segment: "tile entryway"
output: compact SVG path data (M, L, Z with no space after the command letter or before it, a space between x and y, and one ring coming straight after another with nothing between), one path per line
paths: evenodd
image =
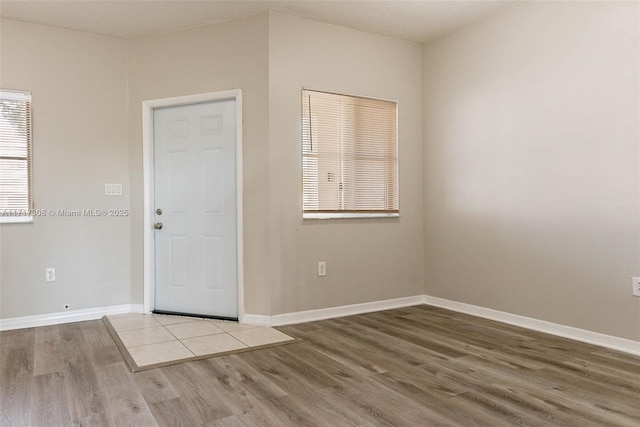
M104 322L123 355L132 372L198 359L294 342L298 340L270 327L241 324L237 322L189 317L153 314L124 314L105 316Z

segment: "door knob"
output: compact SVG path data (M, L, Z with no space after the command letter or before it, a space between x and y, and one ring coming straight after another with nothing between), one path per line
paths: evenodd
M158 230L162 229L163 228L163 224L162 222L158 222L154 224L154 228Z

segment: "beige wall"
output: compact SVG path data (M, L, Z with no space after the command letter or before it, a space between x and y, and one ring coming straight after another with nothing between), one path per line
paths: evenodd
M38 209L131 208L130 218L37 218L33 224L0 225L0 318L60 312L66 302L76 309L142 302L142 100L240 88L244 96L244 227L246 312L269 315L424 294L441 297L636 340L640 338L640 299L631 297L630 277L640 274L640 208L638 102L638 5L633 3L522 3L425 46L274 13L159 36L126 41L4 20L0 29L0 83L2 87L33 91L35 126L35 199ZM400 219L307 221L301 220L300 89L304 87L399 100ZM105 182L124 183L124 197L105 197ZM57 267L58 282L44 283L44 267ZM327 278L315 277L319 260L327 261Z
M32 225L7 225L2 227L2 284L3 318L60 311L62 304L69 302L75 309L143 302L143 205L141 103L145 100L239 88L243 90L244 180L244 265L246 313L266 315L422 294L423 290L421 159L421 53L419 45L278 14L261 15L129 42L13 22L3 25L3 85L33 90L36 115L36 201L39 207L72 208L115 202L102 196L103 182L123 182L126 195L116 200L133 214L128 218L116 220L62 219L41 218ZM399 100L401 213L400 220L302 221L300 197L300 91L303 86ZM44 267L57 267L58 285L43 285ZM328 262L328 277L316 278L316 262L321 260ZM28 55L19 52L28 43L41 44ZM59 108L62 101L72 106L72 115ZM6 250L23 241L22 250ZM307 50L312 46L318 56L312 59ZM29 61L38 61L38 66L29 71ZM34 289L25 293L24 282ZM73 152L73 161L63 161Z
M135 41L131 45L131 146L133 266L132 283L142 283L142 232L141 121L139 109L142 100L236 88L242 88L244 99L244 268L246 313L268 315L421 294L423 288L421 172L421 51L418 45L274 13ZM302 222L300 196L300 91L303 85L346 92L401 100L401 154L402 216L400 220ZM316 262L327 261L329 274L324 280L316 278ZM326 64L342 61L346 69L328 73L317 64ZM312 45L319 57L310 62L306 50ZM365 80L358 76L361 67L372 70ZM364 52L357 61L352 49L360 49ZM326 41L328 37L343 44L341 48ZM142 302L141 285L136 294L136 302ZM389 76L400 76L397 82Z
M639 62L638 3L549 2L519 4L426 46L423 51L424 83L424 165L426 294L630 339L640 340L640 299L631 296L631 277L640 275L639 124Z
M0 87L32 91L34 123L34 201L37 209L83 209L128 208L129 157L127 135L128 110L127 99L127 43L121 40L5 20L1 20L0 29ZM0 242L2 256L0 260L0 317L7 318L64 311L63 304L70 304L72 310L131 303L130 272L129 218L51 217L35 217L33 224L0 224ZM124 196L104 196L104 183L124 183ZM45 283L45 267L55 267L57 279L55 283Z
M143 260L142 256L143 230L142 132L141 115L142 101L147 100L241 88L243 92L244 227L245 299L247 312L253 314L269 314L271 309L268 272L269 192L269 178L268 101L268 15L261 15L164 35L131 41L130 102L131 117L130 136L131 207L133 212L131 232L132 246L132 281L135 303L142 303L143 292Z
M272 12L269 21L269 176L270 248L272 291L272 314L276 314L418 295L423 294L422 195L422 149L421 50L420 45ZM400 219L358 220L302 220L300 123L301 93L302 87L396 100L399 106ZM327 277L317 277L317 261L327 261Z

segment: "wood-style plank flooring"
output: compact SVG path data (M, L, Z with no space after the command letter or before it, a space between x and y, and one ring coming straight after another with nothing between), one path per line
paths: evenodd
M0 426L295 426L503 426L521 425L544 426L640 426L640 357L428 306L412 307L278 328L304 342L131 373L101 320L2 332L0 336Z

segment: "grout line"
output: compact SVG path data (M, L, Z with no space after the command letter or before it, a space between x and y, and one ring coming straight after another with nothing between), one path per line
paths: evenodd
M142 347L158 344L168 343L176 341L181 342L180 340L174 339L175 340L170 340L162 341L151 343L138 345L128 346L123 342L124 346L128 349ZM120 339L122 340L121 336Z
M239 338L235 336L230 333L227 333L230 337L238 341L247 347L251 347L251 346L243 341Z
M180 341L180 340L162 325L159 326L165 329L164 330L174 337L174 340L162 341L154 343L137 345L138 346L129 346L125 344L120 335L120 331L116 331L119 337L126 349L141 347L149 345L158 344L175 341ZM138 330L136 331L147 329L157 328L157 326L150 326L152 327L148 327L137 329L134 330ZM129 332L127 331L121 331L124 332Z
M164 325L159 325L155 326L146 326L141 328L137 328L121 330L114 329L117 333L133 331L141 330L145 329L156 328Z
M195 357L197 356L191 349L180 340L177 341L190 353Z
M168 329L167 329L166 325L162 325L163 328L172 336L182 344L184 345L180 339L176 336Z

